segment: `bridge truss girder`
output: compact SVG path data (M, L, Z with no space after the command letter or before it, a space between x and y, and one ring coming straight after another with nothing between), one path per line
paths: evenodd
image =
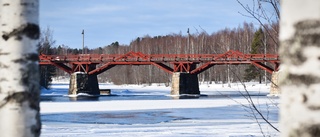
M272 54L244 54L238 51L232 51L232 50L222 54L163 54L149 55L138 52L129 52L125 54L119 55L112 55L102 54L100 55L94 54L66 55L68 56L60 55L44 55L42 54L39 56L40 60L40 65L53 65L63 70L68 73L72 73L80 71L85 72L90 75L97 75L114 67L118 65L152 65L157 67L169 73L180 72L184 72L192 74L198 74L216 65L228 65L251 64L266 71L269 73L271 73L278 70L280 63L278 55ZM268 61L268 65L264 64Z

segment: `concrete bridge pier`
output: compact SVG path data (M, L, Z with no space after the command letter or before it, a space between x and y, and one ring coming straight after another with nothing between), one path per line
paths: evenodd
M281 94L278 84L279 86L279 76L280 72L279 71L275 71L272 73L271 80L270 91L269 95L273 95L271 96L276 95L274 96L279 95Z
M172 80L171 95L178 95L187 94L198 95L200 94L199 87L198 77L196 74L192 74L184 72L174 72L172 76Z
M83 93L85 96L85 94L90 95L99 96L100 94L98 82L97 75L89 75L84 72L74 72L76 73L72 73L70 79L69 90L68 94L71 95L77 95Z

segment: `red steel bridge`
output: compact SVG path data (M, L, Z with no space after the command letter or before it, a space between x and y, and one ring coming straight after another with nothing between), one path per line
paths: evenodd
M198 74L202 72L215 65L223 65L230 64L228 65L251 64L266 71L269 73L271 73L278 70L280 63L279 56L276 54L245 54L238 51L229 50L225 53L221 54L145 54L138 52L129 52L125 54L90 54L68 55L48 55L40 54L39 56L40 60L39 65L52 65L57 67L71 74L78 71L84 72L90 75L97 75L101 73L118 65L153 65L169 73L180 72L186 72L192 74Z

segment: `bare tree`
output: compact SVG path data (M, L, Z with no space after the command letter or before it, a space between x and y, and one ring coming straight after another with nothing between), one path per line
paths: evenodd
M0 84L0 137L32 137L39 136L41 127L39 109L39 89L38 58L37 47L40 31L38 24L38 4L39 4L38 0L0 0L0 25L1 23L0 32Z
M320 64L319 60L320 54L320 43L319 39L320 35L320 1L310 0L283 0L281 4L282 7L280 33L280 38L281 44L280 51L280 55L282 63L282 76L280 80L280 88L282 93L280 111L280 120L281 136L286 137L288 136L293 137L316 137L320 136L320 101L319 103L320 93L319 89L320 85L320 77L319 68Z
M38 50L40 54L44 54L49 55L53 54L52 47L53 46L55 42L53 39L53 31L48 27L44 30L42 30L42 32L40 36L39 45ZM56 68L55 68L51 66L40 66L40 86L44 87L45 88L49 88L50 84L51 84L52 78L55 74L56 76Z
M247 17L255 19L263 28L266 31L268 38L269 36L275 45L279 45L278 38L278 30L276 26L273 24L278 24L280 17L280 0L252 0L252 5L245 4L243 3L239 0L237 0L238 2L243 8L246 12L247 13L239 13Z

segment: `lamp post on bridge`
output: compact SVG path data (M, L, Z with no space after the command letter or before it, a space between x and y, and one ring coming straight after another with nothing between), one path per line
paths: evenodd
M82 54L84 54L84 28L82 31Z
M187 34L188 34L187 41L187 47L185 49L185 55L187 53L187 49L189 49L190 43L190 34L189 29L188 27Z

